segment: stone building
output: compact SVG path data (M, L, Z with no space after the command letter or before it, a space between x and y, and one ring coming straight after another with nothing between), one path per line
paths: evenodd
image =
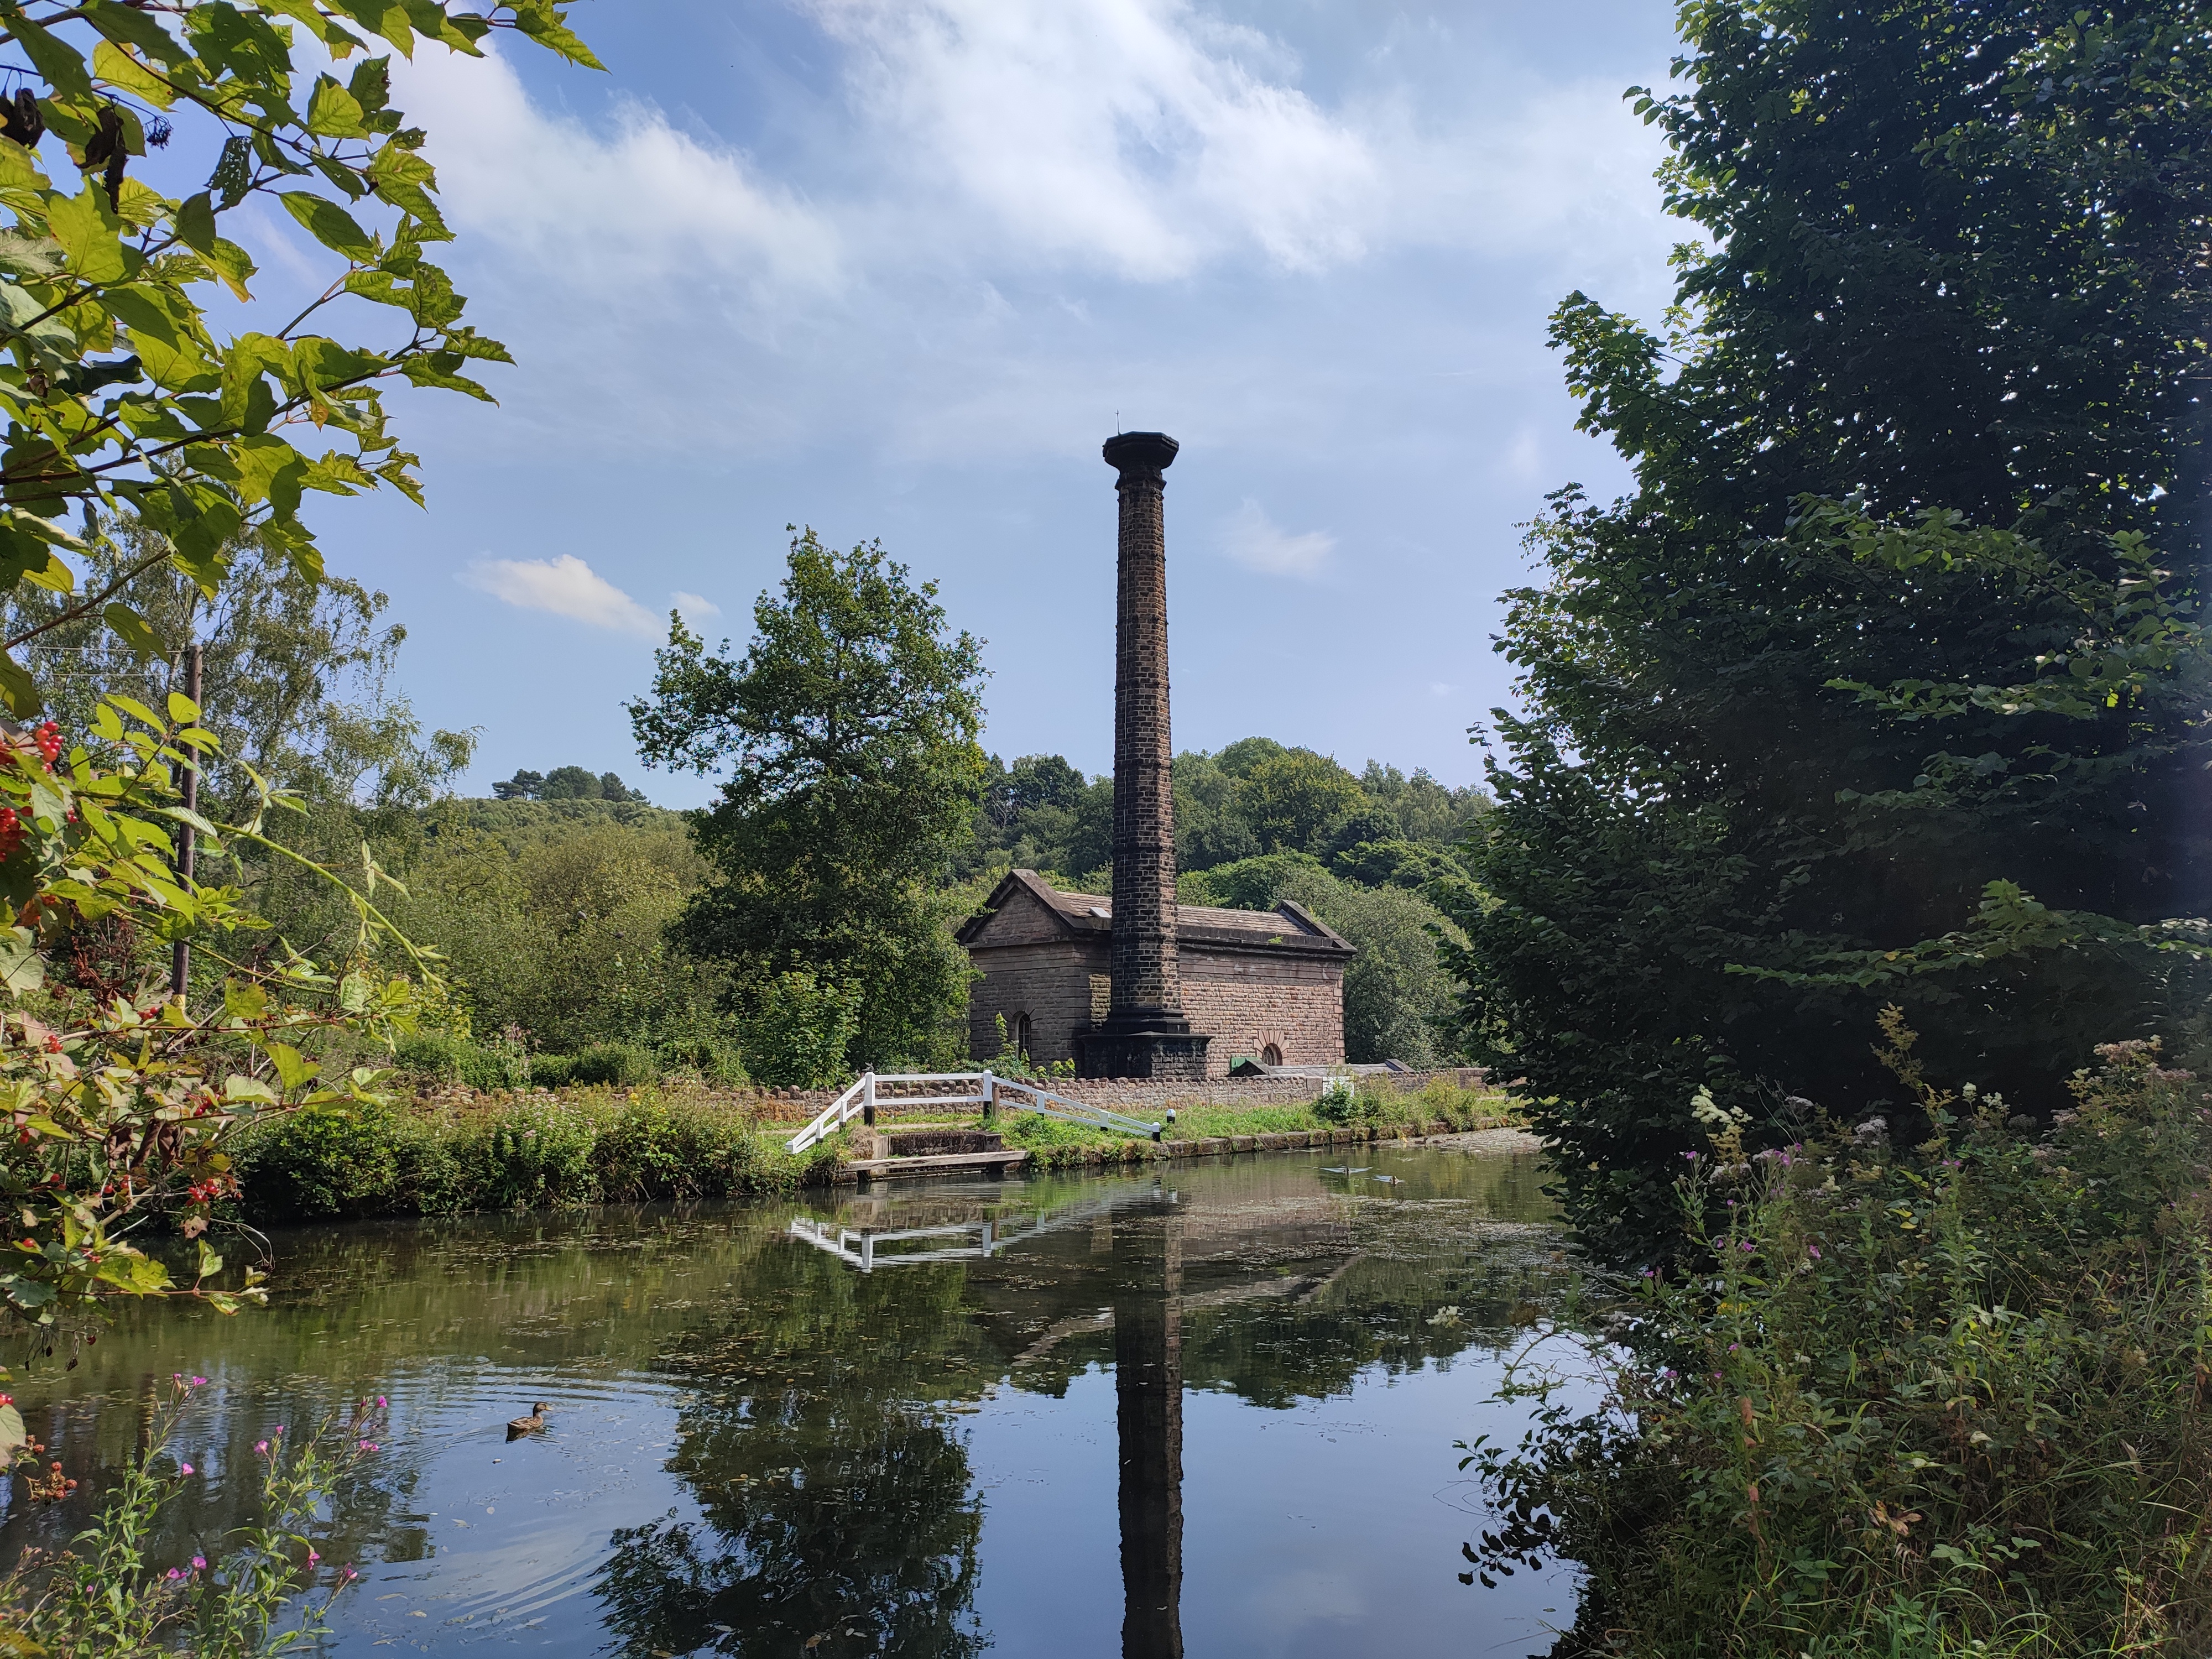
M1182 1012L1193 1030L1207 1036L1204 1075L1224 1076L1240 1058L1273 1066L1334 1065L1343 1061L1343 976L1354 948L1299 906L1288 902L1267 912L1176 905L1174 912ZM1112 979L1114 914L1109 897L1058 890L1033 871L1017 870L1004 878L982 909L957 935L981 974L970 994L970 1054L985 1065L1000 1053L999 1019L1004 1018L1008 1039L1037 1064L1072 1059L1089 1075L1085 1050L1109 1025Z

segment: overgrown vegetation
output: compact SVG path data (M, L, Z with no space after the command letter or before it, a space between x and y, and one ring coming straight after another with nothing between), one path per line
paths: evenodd
M762 1123L744 1104L679 1089L635 1092L584 1089L461 1103L434 1101L392 1102L345 1112L296 1113L241 1137L238 1152L244 1216L264 1225L325 1219L551 1207L592 1203L724 1198L788 1188L836 1161L836 1147L797 1159L782 1151L796 1124Z
M2212 1506L2212 1437L2203 1395L2212 1368L2212 1092L2141 1042L2106 1047L2048 1130L1992 1091L1939 1090L1925 1079L1894 1009L1882 1052L1926 1137L1908 1146L1899 1109L1851 1123L1808 1113L1802 1140L1747 1157L1739 1121L1715 1103L1699 1103L1711 1135L1673 1178L1678 1211L1696 1254L1680 1268L1645 1272L1612 1340L1589 1343L1583 1358L1605 1378L1606 1403L1595 1415L1551 1404L1526 1445L1476 1449L1506 1519L1478 1550L1485 1575L1553 1553L1583 1563L1589 1577L1578 1624L1558 1652L1738 1659L1908 1659L1984 1653L2042 1659L2194 1651L2212 1611L2203 1526ZM1519 1372L1519 1392L1549 1397L1541 1352Z

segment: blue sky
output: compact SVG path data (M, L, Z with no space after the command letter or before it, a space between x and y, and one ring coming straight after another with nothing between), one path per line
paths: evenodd
M1509 670L1490 650L1500 592L1525 570L1517 526L1569 479L1609 495L1625 477L1611 453L1577 434L1543 321L1570 289L1651 318L1668 298L1667 249L1685 233L1658 213L1657 144L1619 94L1666 76L1672 9L1658 3L1395 6L1351 0L1206 4L1164 0L629 0L573 14L611 73L569 70L512 44L485 63L426 53L398 77L410 118L428 127L459 244L447 252L477 326L509 343L520 365L492 373L500 408L407 393L397 411L429 487L427 514L394 498L326 504L316 521L332 567L386 590L410 632L400 679L427 722L483 730L473 791L524 766L614 768L672 805L706 799L709 784L639 771L620 704L643 689L671 604L743 643L754 598L778 577L789 522L842 544L879 536L988 647L988 745L1003 755L1057 750L1094 772L1110 764L1114 489L1098 445L1120 425L1170 431L1183 443L1167 492L1176 743L1206 749L1253 732L1473 782L1480 767L1465 730L1507 695ZM269 222L255 252L281 282L287 232Z

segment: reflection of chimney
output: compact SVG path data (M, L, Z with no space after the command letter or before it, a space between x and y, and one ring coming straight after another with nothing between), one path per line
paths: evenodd
M1170 780L1171 747L1164 559L1164 474L1180 447L1164 433L1128 433L1106 441L1103 457L1120 472L1110 1006L1105 1024L1081 1045L1081 1068L1087 1076L1203 1077L1207 1038L1192 1034L1182 1012L1176 957L1176 870Z
M1112 1234L1121 1567L1125 1589L1122 1659L1181 1659L1182 1510L1181 1217L1170 1210L1158 1215L1124 1215Z

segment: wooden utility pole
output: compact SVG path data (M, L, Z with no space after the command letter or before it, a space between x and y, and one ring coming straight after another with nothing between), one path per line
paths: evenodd
M176 870L181 883L188 887L194 877L196 862L196 831L190 823L184 823L179 842ZM187 648L185 694L197 709L202 696L204 647L196 643ZM179 938L173 946L172 996L182 1000L188 993L190 946L186 939ZM187 748L182 779L182 804L187 811L197 811L200 770L196 763L197 751Z

